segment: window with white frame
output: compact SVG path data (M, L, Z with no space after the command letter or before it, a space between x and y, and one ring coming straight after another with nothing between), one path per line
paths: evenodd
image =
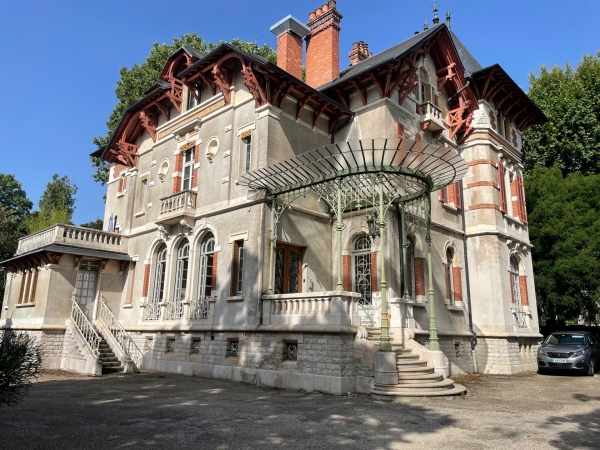
M189 190L193 187L194 161L194 149L193 147L183 152L183 168L182 187L182 191Z
M241 134L241 153L242 169L242 173L250 172L252 138L251 129Z
M199 279L198 298L203 299L210 298L213 284L213 266L214 258L215 240L213 235L210 232L204 239L201 248Z
M197 90L195 91L189 88L188 93L187 109L188 111L199 105L198 98L200 98L200 94Z
M232 272L232 276L231 295L242 295L243 275L244 247L244 240L238 240L233 242L233 251Z
M453 251L449 248L446 253L446 257L447 261L445 269L446 287L446 298L450 304L454 304L454 293L455 291L453 271L453 260L454 256Z

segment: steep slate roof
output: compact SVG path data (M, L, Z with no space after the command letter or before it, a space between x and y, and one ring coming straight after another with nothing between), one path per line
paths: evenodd
M341 83L354 78L364 73L368 72L375 67L394 60L399 60L411 51L416 48L428 39L432 37L442 30L446 25L441 23L398 44L346 69L340 73L339 77L317 88L320 91L324 91L333 87Z
M482 69L481 65L479 64L464 45L459 39L453 31L449 30L450 35L454 45L456 49L464 69L472 74L477 71Z

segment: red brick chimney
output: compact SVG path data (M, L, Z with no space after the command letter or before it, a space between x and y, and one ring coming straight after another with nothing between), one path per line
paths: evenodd
M293 16L289 15L271 27L269 30L277 36L277 65L281 68L297 78L302 80L302 66L303 44L302 37L309 33L310 29Z
M360 41L358 42L354 42L352 51L347 54L350 60L350 65L354 65L362 61L367 59L373 55L368 49L368 44L364 43L364 41Z
M309 14L309 21L307 24L310 30L306 38L307 47L306 66L306 83L311 86L316 88L338 77L339 75L339 41L340 23L343 16L336 10L336 0L331 0L327 3Z

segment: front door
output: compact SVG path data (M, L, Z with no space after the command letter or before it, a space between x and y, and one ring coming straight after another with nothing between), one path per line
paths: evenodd
M93 310L96 293L98 270L98 263L94 261L82 261L77 274L75 290L76 301L79 305L86 316L91 319L93 315Z
M367 235L359 235L354 242L352 252L353 291L360 294L359 305L359 313L361 320L361 324L365 326L377 326L379 321L378 314L378 307L379 303L377 295L373 292L371 268L371 241Z
M275 251L275 274L274 293L277 294L297 293L301 292L302 282L301 273L302 275L302 248L287 244L277 243Z

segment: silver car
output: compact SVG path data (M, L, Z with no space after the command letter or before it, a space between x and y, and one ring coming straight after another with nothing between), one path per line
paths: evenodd
M556 332L549 335L538 349L537 360L539 373L543 374L553 370L565 370L582 372L586 373L590 376L594 376L594 372L600 365L600 345L588 332Z

